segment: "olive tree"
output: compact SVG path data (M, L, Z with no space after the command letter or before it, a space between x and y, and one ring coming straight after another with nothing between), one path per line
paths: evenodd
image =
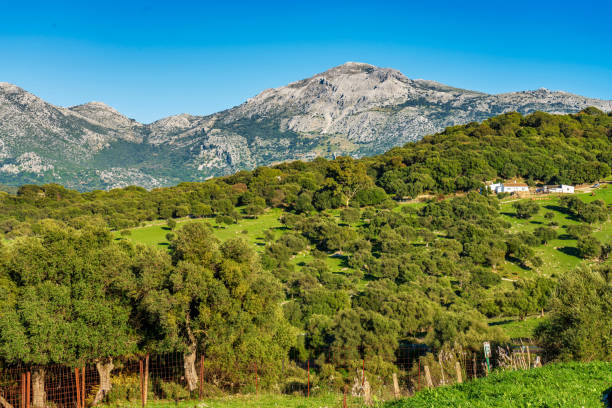
M135 352L137 339L129 324L130 307L118 286L128 265L127 258L122 248L113 242L112 236L108 230L87 228L76 230L54 222L47 222L41 226L39 235L18 240L3 254L0 266L0 357L9 362L18 362L34 366L32 374L32 403L34 408L46 407L44 383L46 364L58 364L79 366L88 361L96 361L102 385L93 402L97 404L110 389L110 373L113 357L126 355Z

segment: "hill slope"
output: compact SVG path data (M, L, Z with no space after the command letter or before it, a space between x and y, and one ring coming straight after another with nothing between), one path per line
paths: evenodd
M606 111L612 110L612 101L595 100L567 93L541 90L492 95L455 88L431 81L410 79L396 70L359 63L347 63L314 76L282 87L268 90L231 109L207 116L177 115L144 125L128 118L103 103L95 102L68 108L54 106L12 84L0 83L0 183L11 185L27 183L55 182L81 190L118 187L133 184L149 188L186 181L200 181L210 177L288 160L345 155L359 156L377 153L453 125L477 121L508 111L527 113L539 110L555 113L576 112L588 106L594 106Z
M568 364L552 364L537 369L506 372L495 372L491 376L462 384L420 392L414 397L385 405L386 408L453 407L525 407L529 406L540 407L602 407L602 398L605 394L612 393L612 363L570 363Z

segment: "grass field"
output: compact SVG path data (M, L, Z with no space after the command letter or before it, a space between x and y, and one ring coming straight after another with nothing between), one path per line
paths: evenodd
M218 398L189 401L150 401L146 406L150 408L243 408L247 407L268 408L331 408L342 407L342 395L336 394L327 394L329 395L317 396L308 398L301 396L273 395L241 395L229 396ZM105 407L130 408L141 408L140 402L122 402L124 403L109 404ZM348 398L347 405L352 408L364 407L359 399L354 399Z
M282 210L278 209L271 209L254 219L242 219L239 223L228 225L218 225L214 219L207 218L194 220L187 218L177 220L177 229L182 224L189 221L204 222L212 226L216 237L223 241L232 237L240 236L257 245L262 247L264 236L263 231L267 229L280 230L283 228L279 220ZM131 235L128 236L129 239L148 245L168 245L166 234L171 231L162 220L147 226L130 229Z
M542 258L544 264L539 269L543 275L561 274L577 266L584 261L575 254L576 240L570 239L563 234L567 226L579 224L579 222L563 212L558 204L558 197L553 197L548 200L535 201L542 208L538 214L527 220L519 219L514 216L515 212L510 201L502 203L500 211L503 219L511 223L510 232L532 231L553 221L558 224L557 230L559 234L559 239L552 240L548 244L535 248L536 255ZM608 185L599 189L593 194L577 194L583 201L588 202L598 199L602 200L608 204L612 204L612 186ZM503 269L507 278L526 277L533 277L534 271L524 269L512 262L503 262ZM612 219L604 223L597 225L593 235L603 243L612 243ZM551 221L544 218L544 214L548 212L552 212L554 216Z
M601 401L605 394L612 393L612 363L579 363L553 364L530 370L495 372L488 377L456 385L418 392L414 397L386 404L384 408L424 408L449 407L462 408L497 407L501 408L532 407L606 407Z
M545 319L538 316L532 316L534 317L529 317L524 320L521 320L517 318L511 318L505 317L490 319L488 322L490 326L500 327L509 337L514 339L519 338L533 338L535 328Z
M572 269L584 261L576 255L576 241L563 235L563 231L570 225L578 224L579 222L563 212L558 203L558 197L552 197L548 200L537 201L541 208L540 212L529 220L517 219L511 201L502 202L500 211L503 219L511 224L510 232L529 231L553 221L558 224L559 238L535 249L536 254L545 262L537 271L527 269L508 261L503 262L499 271L502 277L512 280L521 277L532 278L538 274L549 276L553 274L560 274ZM268 229L282 234L283 227L279 220L282 213L282 209L271 209L254 219L243 218L237 224L225 225L218 225L213 218L199 219L195 222L205 222L213 227L215 235L222 241L231 237L242 236L261 250L265 244L263 231ZM146 226L130 229L131 234L127 238L144 244L164 246L169 244L165 236L170 231L162 220ZM578 194L586 202L601 199L612 205L612 186L607 185L592 194ZM604 243L612 243L612 219L608 222L598 225L593 235ZM330 256L325 259L332 272L350 273L342 256ZM296 265L307 263L313 259L307 251L293 258ZM425 203L409 203L395 207L398 212L403 206L422 207ZM328 212L339 221L339 210L332 210ZM543 215L550 211L554 216L552 220L546 220ZM178 225L191 220L185 218L177 220ZM512 281L504 281L505 285L510 286Z

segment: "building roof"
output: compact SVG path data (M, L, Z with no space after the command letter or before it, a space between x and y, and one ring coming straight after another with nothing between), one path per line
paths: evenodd
M504 183L503 185L506 187L528 187L528 185L524 183L520 183L515 182L511 183Z

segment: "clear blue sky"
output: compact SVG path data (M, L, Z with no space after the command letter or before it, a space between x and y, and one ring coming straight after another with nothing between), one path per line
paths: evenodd
M125 114L145 123L176 113L207 114L236 105L266 88L280 86L312 75L347 61L357 61L398 69L411 78L425 78L460 87L494 93L543 87L564 90L596 98L612 99L612 2L595 0L587 2L517 1L458 2L429 1L280 1L150 2L106 1L5 1L0 14L0 80L16 84L55 104L67 106L94 100L106 102Z

